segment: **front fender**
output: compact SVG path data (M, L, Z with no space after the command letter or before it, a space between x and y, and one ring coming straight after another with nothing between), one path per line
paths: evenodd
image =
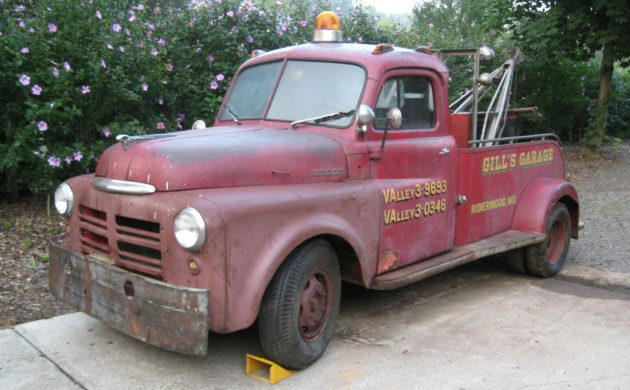
M546 222L549 215L554 204L560 201L566 203L571 216L572 224L572 236L577 239L577 235L579 216L579 200L577 192L573 186L565 180L554 178L539 178L526 186L519 197L518 203L513 217L512 226L513 230L545 233L546 229Z
M376 268L380 219L373 217L380 214L381 192L371 183L363 181L356 182L275 186L243 187L231 189L217 189L206 194L222 211L226 232L226 297L225 327L220 332L230 332L249 327L256 319L266 288L280 266L290 253L307 240L320 235L332 235L346 241L354 250L362 272L362 281L367 287Z

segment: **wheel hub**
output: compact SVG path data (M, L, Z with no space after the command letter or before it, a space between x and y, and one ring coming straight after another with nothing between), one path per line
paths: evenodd
M325 324L331 307L331 303L330 284L328 275L322 270L315 270L307 280L303 289L300 300L298 323L302 338L307 341L312 341L318 336Z
M546 252L547 260L550 264L554 264L558 262L562 254L564 247L565 227L561 221L555 221L551 227L548 235Z

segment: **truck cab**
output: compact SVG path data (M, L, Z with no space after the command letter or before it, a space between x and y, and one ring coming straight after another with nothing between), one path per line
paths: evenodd
M190 354L207 354L208 332L229 333L258 324L262 347L271 359L293 370L306 367L322 355L332 336L339 307L342 280L371 289L393 289L486 256L503 253L510 268L542 277L554 275L564 262L571 237L578 238L579 209L576 190L566 181L564 162L558 141L533 137L510 137L481 141L474 138L476 112L451 112L448 101L448 70L440 58L426 50L417 51L386 45L343 44L337 16L326 12L317 18L314 42L255 55L243 64L236 74L212 127L145 136L123 136L100 156L95 173L72 178L59 185L54 202L68 224L68 247L50 246L50 288L56 297L140 340L170 350Z

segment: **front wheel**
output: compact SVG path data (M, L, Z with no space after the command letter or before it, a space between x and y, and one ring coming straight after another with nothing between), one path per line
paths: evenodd
M258 325L261 344L266 354L274 361L287 368L294 369L303 369L315 361L323 354L333 334L340 303L341 281L337 257L331 245L323 240L313 240L300 247L287 258L272 280L266 291L259 314Z
M553 206L547 222L546 231L546 239L541 243L525 248L526 265L527 269L531 275L542 277L550 277L559 272L565 261L569 249L571 230L571 221L569 213L565 205L561 203L558 203Z

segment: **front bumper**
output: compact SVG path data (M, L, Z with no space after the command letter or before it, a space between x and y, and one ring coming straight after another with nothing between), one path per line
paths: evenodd
M144 342L169 350L192 355L203 355L207 353L208 345L209 319L208 315L209 290L175 286L124 270L96 257L79 255L51 243L49 247L49 284L52 294L62 301L102 321L120 331Z

